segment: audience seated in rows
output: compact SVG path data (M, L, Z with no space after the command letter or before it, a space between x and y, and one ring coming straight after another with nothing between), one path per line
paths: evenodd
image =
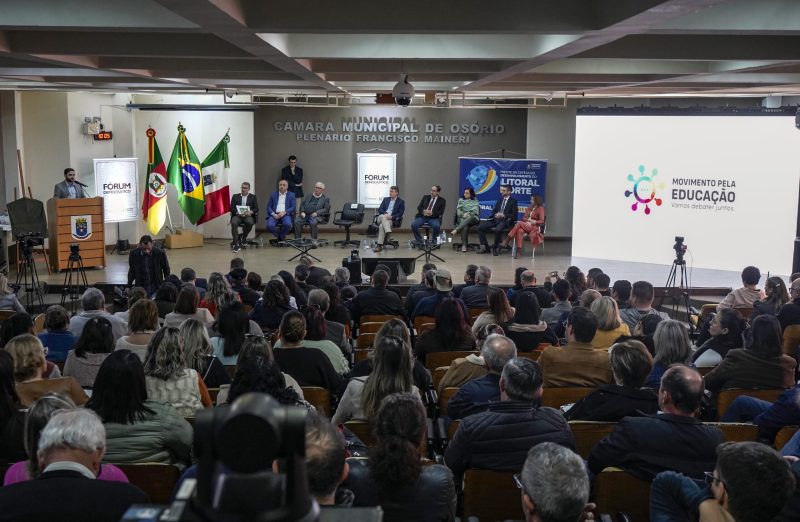
M326 320L337 322L343 325L349 325L351 322L351 314L347 306L343 304L344 295L336 284L329 282L324 282L321 287L328 295L330 300L330 304L328 310L325 315ZM347 300L353 299L350 296Z
M451 521L455 519L456 497L452 473L447 467L437 464L423 465L421 447L426 437L426 415L424 407L417 396L408 393L389 395L383 400L375 418L376 445L370 450L368 459L358 458L348 459L349 474L342 486L354 492L354 507L381 505L385 522L400 522L412 520L423 522Z
M520 266L514 269L514 283L506 292L507 297L510 303L512 299L516 292L522 290L523 286L521 279L523 273L528 269L524 266Z
M216 319L218 310L224 305L234 301L238 301L238 295L231 290L229 283L222 273L218 272L212 272L209 277L208 282L208 286L205 298L200 301L199 307L207 309Z
M476 318L472 325L472 330L475 335L485 326L491 324L506 324L512 321L515 311L514 307L511 307L506 294L503 290L497 287L487 287L487 297L488 309L480 313Z
M418 336L414 349L416 357L424 364L428 353L452 351L469 351L477 349L475 337L468 323L468 317L464 317L464 311L458 298L447 297L436 308L434 318L435 328L426 331Z
M155 294L153 301L157 308L159 318L163 320L167 314L172 313L174 310L178 292L178 286L168 281L166 281L160 285Z
M100 472L101 462L106 450L106 433L100 419L91 411L84 408L55 413L41 433L37 455L43 469L41 475L34 480L21 482L0 488L0 520L37 520L60 521L85 520L117 522L132 504L147 503L148 498L141 490L129 484L99 480L94 480Z
M240 302L236 301L223 306L219 311L215 325L218 330L219 336L211 337L211 342L213 349L213 355L219 359L224 365L235 365L238 354L246 335L250 332L250 321L247 313Z
M624 417L645 414L656 414L658 410L658 397L652 389L642 387L653 366L653 359L643 344L635 340L627 340L613 345L609 351L609 356L614 378L614 384L602 384L588 395L573 405L565 414L567 420L618 422Z
M145 299L149 297L146 290L143 287L134 286L127 289L127 306L126 310L117 312L112 314L127 322L128 321L129 311L135 302L141 299Z
M309 291L309 306L318 308L323 317L325 328L325 339L331 342L338 347L341 353L345 356L349 356L353 351L346 334L345 324L330 320L325 317L330 307L330 295L324 290L318 288Z
M60 411L76 410L76 405L68 398L58 394L47 394L36 401L29 410L24 425L24 447L21 459L25 459L12 464L5 473L3 484L5 486L38 478L42 471L37 455L41 433L52 416ZM103 464L97 479L102 480L128 483L126 475L117 467L112 464Z
M105 311L105 298L103 292L96 288L91 287L86 289L81 298L81 307L83 311L72 317L69 323L69 330L76 338L80 336L84 326L89 319L96 317L103 317L109 320L112 325L112 329L115 341L124 335L128 330L128 326L126 321Z
M754 266L749 266L744 268L741 274L742 287L731 291L721 302L717 304L716 311L719 312L724 309L733 308L752 308L756 301L765 299L765 293L761 290L757 288L761 275L760 270Z
M165 326L179 327L185 321L189 319L195 319L200 321L207 328L211 327L214 322L214 318L207 308L199 308L200 298L197 288L191 285L186 285L180 290L175 304L174 311L166 315L164 321Z
M613 379L608 352L604 350L596 350L590 345L597 331L597 320L591 311L583 307L574 307L567 320L566 333L568 344L562 347L552 346L545 349L539 358L544 374L544 387L590 387L611 383Z
M196 319L187 319L179 326L179 333L183 343L184 358L187 368L197 371L207 388L218 388L223 385L229 384L231 380L220 360L213 355L213 348L205 326L202 322Z
M696 480L703 480L704 472L714 467L716 447L725 440L718 427L704 425L695 415L700 406L703 395L703 379L695 369L682 365L673 365L663 374L658 395L660 414L640 417L625 417L619 421L611 434L596 444L588 457L588 467L595 476L607 467L618 467L642 480L651 481L660 472L670 470L682 473Z
M442 377L438 385L437 391L440 396L446 387L460 387L465 383L484 376L489 372L482 356L477 354L470 354L465 357L457 358L452 361L446 372ZM503 328L496 324L486 324L478 334L477 341L478 346L482 347L486 339L489 335L496 334L504 335Z
M617 302L619 310L622 310L630 306L630 300L632 289L632 284L627 280L616 280L611 289L611 297Z
M562 314L570 312L572 308L570 300L570 285L565 279L558 279L552 286L553 295L555 300L551 307L543 309L541 318L551 327L557 323Z
M800 324L800 278L791 281L790 293L791 301L788 302L781 307L777 315L782 330L785 330L788 326Z
M143 362L147 351L147 346L155 332L159 327L159 318L157 308L153 301L146 299L142 299L133 304L130 310L128 317L128 334L117 339L115 349L126 349L136 353Z
M245 284L248 273L245 268L235 268L229 272L228 279L231 285L231 290L236 293L243 304L254 307L260 296L257 291L250 288Z
M38 338L31 334L21 334L11 339L4 348L12 357L14 361L14 376L16 383L16 390L22 406L29 407L42 396L48 393L62 393L69 397L78 405L83 405L89 399L73 377L45 378L43 374L46 366L44 348Z
M206 293L206 289L204 285L202 285L200 280L197 279L195 270L188 267L186 267L181 270L180 277L181 283L181 288L188 286L193 286L197 289L200 299L204 298Z
M337 267L334 272L334 284L339 290L343 300L347 300L352 299L357 293L356 288L350 284L351 273L347 267Z
M522 291L515 294L515 311L511 321L502 325L506 334L517 346L518 351L525 352L530 352L538 348L540 344L558 345L558 339L546 323L540 319L540 308L536 295L532 292Z
M751 321L760 315L767 315L776 316L784 304L788 303L790 299L786 284L781 277L773 276L767 279L765 283L765 298L757 300L752 304L753 309L750 316Z
M460 294L460 298L468 308L480 308L484 309L488 308L488 300L487 295L492 276L492 272L490 268L486 266L479 266L475 274L475 284L463 289Z
M599 292L593 289L586 289L579 297L572 308L562 313L562 314L556 323L553 329L554 332L558 338L566 338L566 331L567 321L572 310L572 309L580 307L590 311L592 303L602 297Z
M73 377L82 388L92 388L96 376L100 366L105 359L114 349L114 342L111 323L107 319L100 317L89 319L85 325L82 333L75 345L75 349L70 351L64 366L63 376L68 377Z
M332 342L326 339L326 324L323 314L317 305L303 305L300 310L305 320L305 334L301 342L301 347L305 349L311 349L320 351L328 358L337 374L342 375L346 375L349 371L349 365L341 350ZM274 351L278 351L284 348L283 339L278 339L273 346Z
M510 304L514 307L518 307L516 300L522 292L528 292L532 293L536 296L540 309L550 307L553 299L550 291L543 287L537 285L537 280L533 271L524 268L520 275L520 289L515 291L508 296Z
M715 314L709 325L708 333L711 337L694 351L691 360L698 367L715 367L724 359L730 350L743 347L743 334L748 325L738 311L732 308L726 308Z
M655 314L661 316L664 320L669 318L666 313L655 310L652 306L654 298L654 289L652 284L646 281L637 281L632 285L630 301L630 306L620 310L620 316L622 321L626 323L631 332L644 316Z
M537 444L544 442L553 442L575 450L574 437L565 419L558 410L539 406L542 394L542 370L537 362L522 358L513 358L504 366L499 383L500 400L486 404L484 411L472 414L463 418L446 450L445 463L458 478L469 468L487 469L503 471L517 471L522 468L528 451Z
M410 286L406 293L406 299L412 298L414 294L418 291L423 291L429 288L429 286L426 280L427 273L432 270L436 270L437 266L433 263L428 262L423 264L422 269L420 275L420 282ZM376 265L376 271L380 267L385 267L385 265ZM388 274L391 271L386 270Z
M22 313L27 313L25 308L19 301L15 292L9 287L6 275L0 273L0 310L13 310Z
M275 330L277 329L284 314L293 309L290 304L289 297L289 292L286 286L280 278L269 280L261 298L250 313L249 318L254 321L264 330Z
M611 296L610 284L611 282L610 278L607 274L601 273L594 277L594 289L598 291L602 296Z
M383 399L388 396L395 393L410 393L419 399L419 390L413 383L412 373L413 363L413 355L400 337L388 335L381 337L374 347L373 368L369 376L353 378L347 386L331 422L335 424L343 423L349 420L372 421Z
M285 284L289 292L295 303L293 307L298 308L303 305L307 304L307 293L297 285L297 282L292 274L285 270L281 270L277 274Z
M627 324L622 322L616 302L610 296L604 296L592 302L590 309L597 319L598 323L597 331L592 341L593 348L598 349L608 349L620 335L630 335L630 330Z
M29 314L17 312L3 322L0 328L0 347L5 347L11 339L22 334L34 334L34 324L33 319ZM45 369L42 376L46 379L62 377L59 367L54 362L45 359ZM48 352L45 346L45 358Z
M460 298L462 292L464 288L475 285L475 276L479 265L469 264L466 267L463 280L464 282L453 287L453 295Z
M6 350L0 350L0 462L6 463L26 459L26 450L23 443L24 427L26 420L26 415L15 388L14 369L14 359Z
M590 288L585 274L576 266L570 266L564 274L564 278L570 285L570 295L571 293L570 301L576 302L585 291Z
M295 378L301 386L318 386L330 390L333 394L338 396L346 382L341 375L337 373L330 360L321 350L303 347L303 340L306 334L306 321L302 313L298 311L290 311L284 315L279 328L279 338L282 348L274 350L274 357L281 370Z
M241 359L237 364L237 369L227 397L227 402L232 403L240 396L251 392L260 392L268 394L283 405L298 406L313 409L293 388L287 387L286 380L274 360L262 355L254 355Z
M184 417L194 417L196 411L204 406L203 390L205 392L206 405L211 406L206 387L197 371L186 367L183 345L179 329L171 327L163 327L154 334L147 348L147 354L144 361L144 370L148 396L171 405Z
M432 295L423 298L419 300L414 308L413 313L408 317L412 320L419 316L434 316L437 308L441 302L446 299L454 299L460 308L464 317L468 319L468 311L466 305L458 298L454 297L452 290L452 277L449 271L444 269L438 269L434 271L434 288L436 292Z
M720 420L724 422L752 422L758 426L758 440L772 444L779 430L786 426L800 426L800 385L796 385L782 393L776 401L772 403L745 394L736 398ZM787 445L787 454L800 455L800 439Z
M77 339L69 330L70 317L66 309L59 305L50 305L45 312L45 327L46 331L39 334L38 335L44 346L48 348L47 359L53 362L65 362L69 352L73 347Z
M432 269L425 272L423 281L424 287L406 295L403 305L405 312L405 316L411 318L415 317L414 312L419 302L425 298L436 296L437 292L435 285L435 278L437 271L436 269ZM427 315L421 313L417 315Z
M653 342L655 351L653 369L645 382L645 386L656 389L660 386L662 376L669 367L674 364L689 364L692 351L691 342L688 335L688 331L684 324L675 320L667 319L659 322L653 335Z
M488 375L472 380L461 386L459 390L448 402L447 415L453 419L459 419L468 415L475 409L479 411L487 403L500 400L500 392L499 385L501 374L506 363L517 356L517 349L514 343L506 336L495 334L488 336L483 344L481 354L488 370Z
M405 317L405 313L399 295L387 289L389 277L389 273L382 270L376 270L372 276L372 287L364 291L358 293L353 300L353 305L351 310L353 322L358 323L362 315L393 315Z

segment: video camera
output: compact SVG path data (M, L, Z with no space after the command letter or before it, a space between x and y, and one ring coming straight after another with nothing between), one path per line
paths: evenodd
M16 239L22 251L23 257L28 257L32 256L34 247L44 245L44 239L39 232L27 232L25 233L16 234Z
M673 245L673 249L676 253L676 257L679 262L683 261L684 254L686 253L688 248L686 244L684 244L684 237L679 236L675 236L675 244Z

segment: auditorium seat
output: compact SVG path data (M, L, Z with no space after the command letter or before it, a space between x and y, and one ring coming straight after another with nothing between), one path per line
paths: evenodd
M420 329L424 324L429 323L435 323L435 318L432 316L416 316L413 322L414 328L417 332L417 335L421 334Z
M220 388L208 388L208 390L209 396L212 402L212 404L216 405L218 396L220 391Z
M421 335L426 332L429 331L436 329L436 325L433 321L428 323L421 324L419 328L415 328L416 330L417 335Z
M649 510L650 492L650 483L637 478L617 468L612 467L604 470L595 477L593 497L597 507L597 513L610 515L615 520L618 513L627 513L634 522L648 522L650 518Z
M304 399L309 403L316 408L319 413L329 418L331 415L331 395L330 391L322 387L310 386L302 386L301 388L303 393Z
M344 228L346 233L346 239L334 241L334 246L341 245L343 248L347 246L353 246L358 247L360 243L356 240L352 240L350 234L350 230L353 225L362 223L364 218L365 208L364 204L352 202L346 202L341 211L337 211L334 215L333 224Z
M446 387L442 392L439 398L440 416L445 417L447 414L447 406L450 399L458 392L459 388L457 387Z
M735 423L709 422L706 425L718 427L722 432L726 442L736 442L757 441L758 437L758 428L756 425L748 423Z
M783 353L796 359L798 358L797 350L800 345L800 325L788 325L783 331Z
M592 387L549 387L543 388L542 399L542 405L545 406L558 409L563 405L575 403L596 389Z
M800 427L796 426L785 426L779 430L775 438L774 446L776 450L780 451L789 441L793 437Z
M146 493L153 504L168 504L170 500L173 490L180 476L180 471L177 467L165 464L149 463L142 464L115 464L119 469L125 473L130 483L137 487Z
M730 389L719 391L717 398L717 411L720 418L723 416L735 399L741 395L751 396L769 402L775 402L778 398L785 390L781 389Z
M45 329L45 313L40 313L34 317L34 334L38 335L38 334L42 333Z
M371 424L365 421L359 421L352 420L344 422L344 426L360 439L368 448L374 447L376 441L373 428Z
M359 326L359 334L369 333L373 334L378 332L383 326L386 322L362 322Z
M472 325L480 314L486 311L488 311L488 308L470 308L468 309L469 317L469 324Z
M442 366L435 368L432 372L432 385L433 389L438 389L439 384L449 368L449 366Z
M513 478L514 472L474 469L467 469L463 478L463 507L462 520L472 517L478 518L481 522L503 520L519 520L525 518L522 509L520 490L516 486Z
M589 454L597 442L610 435L616 425L615 422L576 421L569 421L569 426L575 439L576 451L582 458L588 459Z
M369 357L372 352L372 348L368 349L358 349L354 350L354 363L356 364L365 360L369 358Z
M477 352L473 351L450 351L446 352L431 352L426 355L425 364L426 368L430 371L433 372L437 367L448 366L456 359L465 357L471 354L477 355Z
M359 321L359 325L370 322L375 322L384 323L389 321L393 319L398 319L403 320L404 318L399 315L362 315Z
M377 333L359 333L356 343L356 349L368 349L372 347Z

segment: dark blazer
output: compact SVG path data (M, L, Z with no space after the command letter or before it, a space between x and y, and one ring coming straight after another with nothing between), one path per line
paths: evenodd
M491 403L485 411L471 415L462 419L445 452L445 463L457 476L463 474L465 470L471 468L488 469L502 471L520 471L524 465L529 449L542 442L553 442L575 451L574 437L567 422L558 410L533 404L525 401L510 400Z
M447 414L451 419L459 419L465 416L471 408L483 408L488 402L500 400L500 392L499 387L500 375L494 374L487 374L487 375L471 381L461 386L458 392L448 401Z
M405 211L405 205L404 200L399 197L397 197L393 208L391 217L392 217L393 224L399 223L402 219ZM388 209L391 199L390 197L384 197L382 202L378 209L378 216L386 213Z
M510 195L503 213L505 214L503 219L511 223L516 222L518 215L518 201ZM491 219L495 221L494 215L500 212L502 207L503 199L502 197L497 200L493 209Z
M330 210L331 206L330 203L330 199L327 195L323 194L318 199L320 200L316 209L306 209L306 205L310 200L312 196L310 195L305 198L301 203L299 211L309 214L316 212L319 219L323 220L330 216Z
M90 520L98 522L117 522L132 504L147 504L149 499L141 490L129 484L90 479L75 471L63 470L43 473L38 479L17 483L0 489L0 521L53 522L72 522L82 520Z
M67 181L65 180L56 184L55 183L53 197L56 199L68 199L70 195ZM75 183L76 193L76 198L88 198L89 196L81 185Z
M397 315L405 317L405 313L399 296L395 293L387 289L381 289L373 287L359 293L353 298L352 318L357 323L362 315Z
M154 246L148 257L141 248L137 248L131 251L129 255L129 269L127 278L127 282L129 286L135 282L137 286L141 286L147 289L158 288L170 274L170 268L165 250ZM148 288L147 281L152 283ZM152 273L148 272L152 269Z
M487 297L489 285L487 284L473 284L475 285L465 287L461 292L460 297L468 308L488 308L488 299Z
M238 193L233 195L231 200L230 209L230 214L232 217L238 215L237 205L246 205L250 207L252 213L254 221L257 220L258 214L259 209L258 208L257 198L254 194L250 193L248 194L244 203L242 201L242 194Z
M296 194L289 190L286 194L285 211L288 216L293 216L296 210ZM266 218L269 218L276 210L279 198L279 191L274 191L271 195L268 202Z
M436 219L441 219L444 213L446 205L446 199L438 195L435 205L432 209L432 214L429 218ZM422 198L417 208L417 213L416 217L423 217L423 211L426 210L430 203L431 199L431 195L424 195Z
M351 490L355 496L354 507L373 506L380 505L383 511L383 520L387 522L404 522L408 521L429 522L449 522L455 519L456 495L452 472L444 466L436 464L424 466L415 485L382 490L370 475L367 458L351 458L347 460L351 472L341 486Z
M611 434L596 444L588 457L588 465L591 472L597 474L607 467L618 467L643 480L652 481L656 474L669 470L676 471L697 480L703 480L705 471L714 470L716 463L716 447L724 441L723 433L716 427L705 425L694 417L670 414L660 414L651 416L622 418Z
M643 414L656 414L658 410L658 398L654 390L647 388L639 389L621 385L611 384L600 385L588 395L576 403L564 414L567 420L599 421L608 422L617 422L628 416L637 416Z
M777 315L782 330L791 325L800 324L800 297L787 303L782 306Z
M291 172L291 168L287 165L281 170L281 180L286 180L288 184L288 191L294 193L296 197L302 198L304 194L302 187L297 187L296 184L303 183L303 169L298 166L295 167L294 177Z

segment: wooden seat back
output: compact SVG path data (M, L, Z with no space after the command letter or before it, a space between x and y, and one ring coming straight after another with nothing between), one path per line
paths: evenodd
M709 422L706 425L718 427L722 432L726 442L735 442L756 441L758 437L758 428L756 425L748 423L735 423Z
M403 320L403 317L399 315L362 315L359 320L359 325L364 323L373 322L377 322L382 324L389 321L393 319L398 319Z
M331 394L329 390L325 388L313 386L305 386L301 387L303 394L305 400L316 408L319 413L324 415L329 418L331 415Z
M372 347L377 333L359 333L356 344L356 349L367 349Z
M575 439L576 451L582 458L587 459L593 447L602 439L611 434L617 423L612 422L576 421L570 421L569 425Z
M363 421L357 421L351 420L344 423L345 428L349 429L356 436L369 448L373 448L376 442L373 426L369 422Z
M433 389L438 389L438 386L444 376L449 368L448 366L442 366L435 368L432 372L432 385Z
M754 397L769 402L775 402L779 396L783 393L784 389L740 389L735 389L723 390L718 393L717 400L717 411L720 418L724 415L727 410L737 397L744 395Z
M488 308L470 308L468 309L469 317L469 323L470 325L474 324L475 321L478 316L482 313L488 311Z
M464 475L463 482L463 512L462 521L474 516L481 521L524 520L525 516L522 510L520 490L516 486L513 478L514 472L474 469L467 469Z
M376 334L383 326L386 322L362 322L359 326L359 334Z
M151 502L155 504L168 504L171 498L172 492L180 476L180 471L177 467L165 464L149 463L143 464L119 464L117 465L126 475L130 483L136 486L147 494Z
M788 325L783 331L783 353L796 359L798 358L797 350L800 345L800 324L798 325Z
M417 335L421 335L426 332L434 330L436 327L435 323L431 322L429 323L425 323L420 325L416 330Z
M423 325L429 323L435 323L435 320L433 316L416 316L413 321L414 327L418 335L421 334L420 330Z
M800 427L796 426L785 426L779 430L775 438L774 446L776 450L780 451L789 441L793 437Z
M631 520L638 522L646 522L650 520L649 506L650 502L650 483L639 479L617 468L607 468L595 477L594 488L594 499L597 506L597 514L608 514L615 518L617 513L623 512L628 514Z
M577 402L595 389L592 387L549 387L543 389L542 398L542 405L558 409L563 405Z
M45 315L46 314L42 313L35 316L34 321L34 334L38 335L38 334L42 333L45 329Z
M447 414L447 405L450 399L458 392L459 388L457 387L448 387L444 389L439 397L440 415L445 417Z
M369 358L372 351L371 347L366 349L358 349L354 350L354 363L358 363L363 361Z
M477 355L477 352L473 351L451 351L447 352L431 352L426 355L425 364L426 368L431 372L439 367L448 366L456 359L465 357L471 354Z

